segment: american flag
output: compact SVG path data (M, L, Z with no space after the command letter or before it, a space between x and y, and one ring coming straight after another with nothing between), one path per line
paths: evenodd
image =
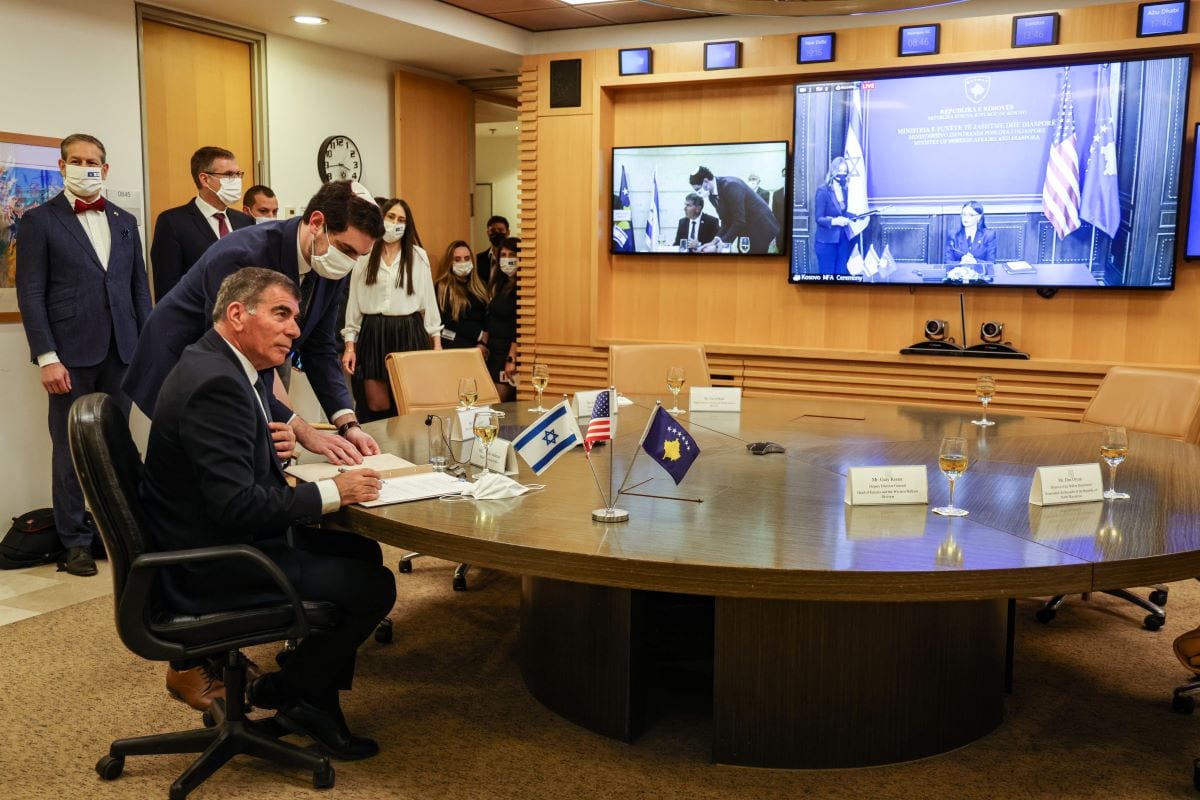
M1076 143L1076 132L1070 84L1070 67L1065 67L1057 128L1049 152L1043 189L1043 211L1061 240L1080 227L1079 210L1080 203L1079 158Z
M610 412L610 400L611 390L602 391L597 397L594 404L591 418L584 436L584 446L585 452L589 453L596 441L611 440L612 422Z

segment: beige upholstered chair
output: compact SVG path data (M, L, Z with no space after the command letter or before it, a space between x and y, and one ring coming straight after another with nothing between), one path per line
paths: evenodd
M500 398L489 376L481 350L473 348L398 352L387 354L386 362L392 390L398 414L449 409L458 404L458 380L464 377L475 377L477 386L479 405L499 404ZM466 577L470 564L460 563L455 571L452 586L457 592L467 589ZM402 556L399 566L400 573L409 573L412 569L412 559L421 554L410 552Z
M1083 422L1120 427L1193 443L1200 441L1200 373L1181 372L1116 366L1110 369L1083 415ZM1105 590L1105 593L1122 598L1149 612L1143 621L1146 628L1156 631L1166 620L1162 607L1167 603L1168 591L1165 586L1154 586L1147 600L1122 589ZM1048 622L1054 618L1064 596L1060 595L1050 599L1037 614L1039 621Z
M703 344L681 344L611 345L609 359L609 379L619 392L626 395L667 393L666 372L670 366L680 366L685 370L686 386L711 387L710 375Z

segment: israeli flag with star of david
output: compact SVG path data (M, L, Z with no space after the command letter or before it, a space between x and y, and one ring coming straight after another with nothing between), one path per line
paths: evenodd
M582 443L582 436L573 412L568 401L564 400L541 416L538 420L521 432L514 441L514 449L529 465L534 472L539 475L551 466L561 456Z

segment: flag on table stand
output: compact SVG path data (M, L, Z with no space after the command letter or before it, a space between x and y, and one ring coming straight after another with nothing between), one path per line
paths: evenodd
M631 223L631 205L627 179L624 166L622 165L618 199L619 208L613 210L613 227L612 234L615 251L631 252L635 250L633 234Z
M867 278L874 278L880 271L880 260L873 244L869 246L868 252L863 262L863 270Z
M847 270L851 275L860 276L864 275L865 266L863 256L859 245L855 244L847 262Z
M885 244L883 251L879 259L879 273L882 278L888 278L896 269L894 258L890 252L890 246Z
M854 89L852 96L852 109L847 131L844 149L844 157L849 168L849 179L847 187L846 208L848 215L864 214L869 210L868 201L866 165L863 147L863 127L861 89ZM865 218L850 222L848 235L852 239L862 233L869 224L870 218Z
M1115 134L1115 121L1111 112L1110 91L1110 64L1102 64L1097 73L1097 97L1095 119L1095 133L1089 150L1084 178L1079 216L1112 238L1118 232L1121 217Z
M642 442L642 448L651 458L668 472L676 484L680 483L701 451L698 445L669 413L660 406L657 406Z
M657 181L657 168L655 168L653 175L653 186L649 211L645 228L645 232L647 239L647 245L653 251L659 243L660 217L659 204L659 195Z
M589 453L596 442L610 440L615 436L616 428L616 414L611 402L613 390L606 390L597 395L592 411L592 415L584 435L583 445L586 453Z
M513 444L514 449L529 465L538 476L563 455L582 443L582 437L569 402L564 400L544 414L518 435Z
M1079 211L1080 197L1078 152L1076 145L1076 132L1070 82L1070 67L1064 67L1064 72L1057 127L1048 155L1043 193L1043 209L1046 217L1055 229L1060 240L1080 227Z

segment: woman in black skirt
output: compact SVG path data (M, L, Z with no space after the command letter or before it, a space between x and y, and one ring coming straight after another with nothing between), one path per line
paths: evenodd
M457 239L448 246L438 271L440 276L435 283L435 293L442 322L441 341L442 347L447 349L480 347L486 360L488 350L481 340L488 297L487 290L476 268L476 261L468 242Z
M492 272L489 283L490 299L486 313L482 340L488 347L487 368L494 382L501 401L506 402L515 399L517 312L516 273L520 239L508 237L501 245L498 262L499 269Z
M347 372L362 380L369 419L392 415L394 409L385 362L387 353L429 349L431 336L433 349L441 349L440 333L442 326L434 291L428 256L421 246L410 208L404 200L393 198L382 204L385 232L368 255L359 260L352 273L343 334L346 344L342 360ZM359 409L359 418L364 419L363 409Z

